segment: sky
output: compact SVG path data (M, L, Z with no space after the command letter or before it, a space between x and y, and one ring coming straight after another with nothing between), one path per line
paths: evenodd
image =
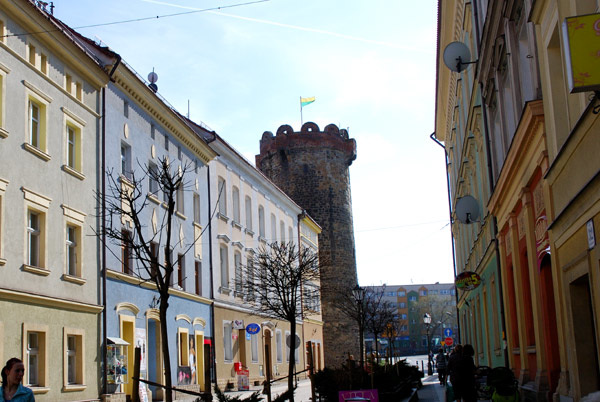
M303 108L303 120L315 122L322 130L330 122L347 129L357 143L357 158L350 167L350 172L358 279L361 285L391 285L453 282L453 270L447 192L443 149L429 138L434 126L437 0L155 0L54 0L54 15L85 36L102 42L121 55L128 65L145 78L153 69L158 75L158 92L179 111L194 120L202 122L214 130L254 164L254 156L259 153L259 141L264 131L276 132L280 125L289 124L298 132L301 126L299 97L317 97L315 102Z

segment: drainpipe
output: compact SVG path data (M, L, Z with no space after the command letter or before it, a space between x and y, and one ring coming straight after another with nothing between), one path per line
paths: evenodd
M103 366L102 375L102 393L107 394L107 348L106 344L107 332L107 319L106 280L106 191L106 86L102 88L102 113L101 136L101 146L102 160L101 165L102 171L101 188L102 194L101 198L102 206L101 218L102 230L101 238L102 248L102 304L103 308L102 319L102 325L103 329L102 333L104 338L101 343L102 347L102 362ZM109 74L109 81L112 81L112 76L119 65L121 61L121 56L116 53L116 61Z
M208 201L209 210L208 217L209 245L209 262L210 284L210 297L212 301L212 312L211 316L212 326L212 338L211 351L212 359L211 363L214 376L215 383L217 383L216 354L214 350L216 341L215 334L215 328L214 287L213 262L212 239L212 220L210 215L211 203L210 168L207 163L207 179ZM214 136L212 140L214 141Z
M456 259L454 243L454 238L452 228L453 219L452 218L452 209L450 187L450 178L448 168L448 155L445 148L444 144L439 141L435 136L435 131L430 136L431 139L441 147L444 148L447 185L447 190L449 210L451 229L451 238L452 256L454 276L456 278L457 274L456 265ZM458 343L461 343L460 320L458 305L459 298L458 295L458 289L454 286L455 293L456 311L456 315L457 323L456 321Z

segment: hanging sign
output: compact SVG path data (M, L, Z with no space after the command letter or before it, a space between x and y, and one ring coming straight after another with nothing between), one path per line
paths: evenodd
M481 283L481 278L477 273L469 271L465 271L458 275L455 279L455 286L459 289L466 291L472 290L478 287Z
M259 333L260 329L260 327L259 325L255 323L251 323L246 326L246 332L250 334L255 334Z
M600 35L600 14L591 14L579 16L569 17L564 20L562 30L564 42L566 46L565 53L568 81L571 92L582 92L600 89L600 57L598 57L600 50L600 45L598 39Z

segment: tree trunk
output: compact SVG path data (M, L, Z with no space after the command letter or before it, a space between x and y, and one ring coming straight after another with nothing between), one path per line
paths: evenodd
M296 326L296 322L295 317L290 321L291 328L290 329L290 342L289 340L290 346L289 364L288 371L288 389L290 392L290 396L289 401L294 402L294 379L293 374L294 376L295 360Z
M172 380L168 339L167 318L168 300L169 296L168 292L161 292L160 304L159 309L160 317L161 339L161 344L163 356L163 364L165 376L165 402L172 402L172 398L173 394L172 389Z

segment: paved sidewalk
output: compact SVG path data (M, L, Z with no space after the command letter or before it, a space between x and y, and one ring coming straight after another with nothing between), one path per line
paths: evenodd
M440 384L438 379L437 374L431 376L427 376L422 379L423 386L418 392L418 401L429 402L445 402L445 388Z

